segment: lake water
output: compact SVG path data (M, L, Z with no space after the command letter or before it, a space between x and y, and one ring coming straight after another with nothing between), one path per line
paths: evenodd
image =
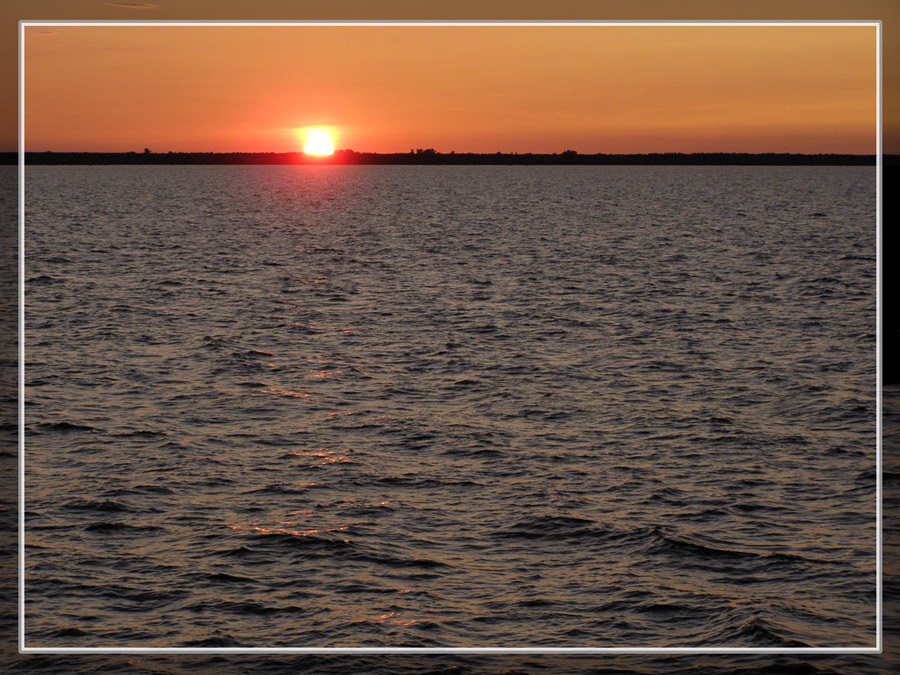
M25 632L28 647L452 646L695 647L874 647L876 618L875 170L871 167L28 167L26 177Z

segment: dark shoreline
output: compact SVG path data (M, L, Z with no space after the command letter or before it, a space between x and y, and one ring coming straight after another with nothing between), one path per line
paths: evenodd
M341 150L326 158L311 157L299 152L287 153L147 153L25 152L25 165L802 165L875 166L875 155L760 153L693 153L611 154L581 154L571 151L556 154L508 153L439 153L429 149L405 153L360 153L349 150ZM0 152L0 164L11 165L18 164L18 152ZM884 165L898 164L899 155L884 155Z

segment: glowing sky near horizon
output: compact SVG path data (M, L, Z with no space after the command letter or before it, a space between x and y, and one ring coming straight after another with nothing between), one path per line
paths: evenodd
M873 26L753 27L633 27L584 25L565 27L245 27L28 27L25 40L25 137L27 151L142 151L303 151L298 129L328 127L336 147L375 152L405 152L418 147L474 152L745 152L874 153L876 134L876 31Z

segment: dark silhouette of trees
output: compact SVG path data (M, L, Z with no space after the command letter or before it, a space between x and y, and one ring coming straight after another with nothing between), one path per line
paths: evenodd
M371 153L342 149L327 157L309 157L300 152L278 153L212 153L152 152L148 147L141 154L133 151L118 153L45 152L25 152L25 164L63 165L68 164L217 164L262 165L283 164L403 165L445 164L462 165L777 165L842 165L875 166L875 155L760 153L715 153L585 154L572 150L552 154L530 153L489 153L437 152L434 148L414 149L407 153ZM0 164L17 164L18 154L14 152L0 153ZM898 155L884 155L885 166L898 163Z

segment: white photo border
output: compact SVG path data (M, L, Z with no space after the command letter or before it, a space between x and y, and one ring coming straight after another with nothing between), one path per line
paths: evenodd
M18 652L24 654L336 654L697 654L881 654L883 649L883 580L882 483L882 399L883 377L882 304L883 86L883 25L880 20L740 21L459 21L384 21L296 20L274 21L233 20L139 21L21 20L18 29L18 228L19 283L18 304L19 414L18 517ZM766 27L783 26L874 27L876 31L876 375L876 639L873 647L585 647L274 647L25 647L25 598L24 559L25 552L24 445L24 369L25 357L24 288L25 148L24 144L25 78L24 43L26 27L125 26L156 27L168 26L225 27L246 25L259 27L306 26L376 27L437 26L455 27L500 26L536 27L584 26L716 27L733 26Z

